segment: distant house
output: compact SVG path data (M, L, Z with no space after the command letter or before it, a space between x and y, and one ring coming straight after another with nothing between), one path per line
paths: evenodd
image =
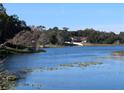
M79 37L81 38L81 42L84 43L88 42L87 41L87 37Z
M87 37L72 37L71 40L73 42L79 42L86 43L87 41Z

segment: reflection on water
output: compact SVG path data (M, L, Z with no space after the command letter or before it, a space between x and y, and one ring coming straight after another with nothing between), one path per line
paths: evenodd
M5 64L5 68L12 72L17 73L21 78L21 79L17 81L16 89L124 89L124 79L123 81L124 75L124 57L122 56L115 56L110 54L115 51L120 51L124 50L124 46L106 46L102 47L92 46L88 46L86 47L74 47L56 48L52 48L44 49L48 52L44 53L28 54L11 56L7 61Z

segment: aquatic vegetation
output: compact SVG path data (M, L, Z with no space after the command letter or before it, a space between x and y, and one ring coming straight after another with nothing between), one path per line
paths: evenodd
M111 55L116 56L124 56L124 51L116 51L111 53L113 54Z
M77 66L73 63L71 64L61 64L58 66L67 67L72 67Z
M49 67L43 70L51 71L58 70L60 68L54 67L50 67L49 69Z
M83 68L94 65L99 65L103 63L101 62L72 62L74 63L70 63L60 64L52 67L50 66L51 67L44 66L46 67L41 66L36 68L23 68L20 72L22 75L21 76L29 74L33 72L35 72L33 73L37 72L52 71L61 70L69 68L70 69L74 67L81 68ZM27 83L29 82L25 83L26 82L23 83L19 84L21 83L17 84L17 86L26 87L32 87L36 89L42 89L43 88L43 84L36 83L32 82L34 83Z
M108 59L112 60L110 59L115 60L122 60L123 62L124 58L123 56L117 56L111 55L109 56L99 58L102 59Z
M15 75L10 73L6 71L2 72L0 72L0 90L3 90L15 88L13 87L16 86L16 80L18 79Z
M82 67L80 68L85 67L89 66L94 65L102 64L102 62L75 62L77 63L64 64L60 64L61 67Z
M124 51L115 51L111 53L111 55L106 56L98 58L100 59L104 59L117 60L122 60L123 62L124 58Z
M82 67L86 67L92 65L104 64L101 62L87 62L85 63L79 63L79 66Z
M30 73L34 70L30 68L25 68L20 71L19 72L19 73L24 74Z
M34 84L30 83L23 83L21 84L17 84L17 86L26 86L33 87L37 87L39 89L44 85L37 83L32 83Z
M52 71L60 69L57 67L39 67L37 68L25 68L19 71L18 73L23 74L28 74L32 72L37 72L48 71Z
M78 67L82 68L87 67L93 65L104 64L101 62L75 62L75 63L61 64L57 65L59 66L51 67L45 67L31 68L25 68L19 71L18 73L24 74L28 74L33 72L37 72L50 71L61 70L67 68L74 67Z

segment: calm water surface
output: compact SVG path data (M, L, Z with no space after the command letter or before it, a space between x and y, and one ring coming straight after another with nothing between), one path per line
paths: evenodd
M123 57L119 57L113 56L110 54L114 51L124 51L124 46L106 46L102 47L94 46L89 46L85 47L74 47L54 48L50 48L44 49L48 52L44 53L27 54L21 55L14 55L8 58L4 65L4 68L7 69L12 72L17 73L20 77L21 75L21 79L17 81L17 84L14 89L57 89L65 89L63 90L70 89L124 89L124 59ZM102 64L98 64L85 66L84 67L72 65L75 64L81 63L85 63L87 62L102 62Z

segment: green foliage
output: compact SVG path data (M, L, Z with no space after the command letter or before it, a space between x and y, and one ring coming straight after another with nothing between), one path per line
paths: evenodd
M68 32L70 33L71 37L73 37L77 36L78 38L78 36L87 37L87 41L91 43L104 44L111 44L117 41L118 39L119 41L119 36L116 34L112 32L103 32L92 29L84 29L86 30L81 30L72 32ZM122 38L124 38L123 36Z
M0 13L6 14L6 10L2 4L0 4Z
M63 29L63 30L59 29L58 27L50 28L50 29L48 29L48 31L46 33L48 34L48 38L49 38L51 44L63 45L65 41L69 38L69 35L68 35L69 33L67 31L65 31L65 29ZM67 29L66 30L67 30Z
M120 43L124 43L124 32L120 32L119 37Z
M0 14L0 43L2 43L11 38L15 36L15 34L16 34L21 31L25 29L29 29L26 25L25 21L19 20L19 17L16 15L14 15L8 16L5 12L1 13ZM3 9L3 11L5 11L4 6L3 8L0 8L1 9ZM3 5L0 6L1 7Z

